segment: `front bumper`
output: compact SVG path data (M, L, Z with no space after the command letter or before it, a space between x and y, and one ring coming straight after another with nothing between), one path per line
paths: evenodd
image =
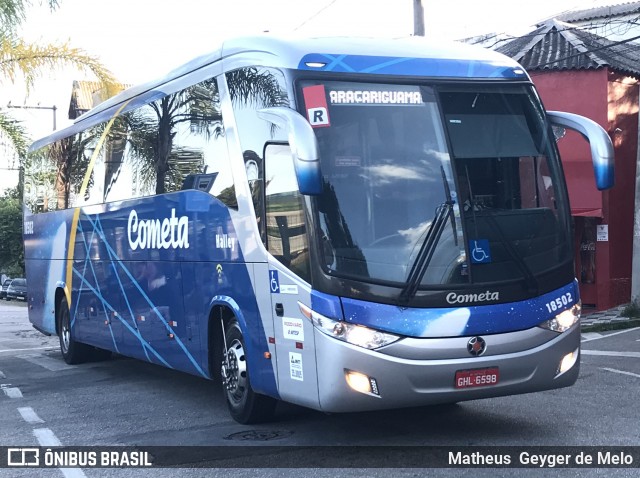
M349 412L419 406L533 392L570 386L576 382L579 372L579 358L573 367L561 375L556 374L562 358L580 347L580 328L579 323L566 332L532 348L496 355L457 358L420 360L403 358L361 348L333 339L315 329L315 335L320 409L327 412ZM499 367L500 379L497 385L458 389L454 386L456 371L492 367ZM375 379L380 396L356 392L349 387L345 379L345 370L359 372ZM452 354L459 354L460 338L440 339L441 344L451 340ZM492 336L482 336L489 342ZM531 332L522 330L523 335ZM499 340L500 334L493 337Z

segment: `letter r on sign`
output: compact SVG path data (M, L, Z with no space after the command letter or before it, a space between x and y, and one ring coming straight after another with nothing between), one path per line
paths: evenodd
M314 108L310 108L308 111L308 120L312 127L325 126L329 126L329 121L327 109L324 107L318 107Z
M307 117L310 124L313 128L330 126L330 119L327 106L326 93L324 85L314 85L312 86L304 87L303 90L304 101L307 112Z

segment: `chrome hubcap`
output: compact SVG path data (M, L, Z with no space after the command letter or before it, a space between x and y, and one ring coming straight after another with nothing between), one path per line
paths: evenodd
M62 328L61 332L62 338L62 343L64 350L65 354L69 349L70 341L70 331L68 321L68 316L64 315L62 319Z
M228 349L225 359L222 363L222 375L223 385L227 391L230 397L236 400L240 400L244 394L247 386L247 379L245 354L242 345L238 340L234 340Z

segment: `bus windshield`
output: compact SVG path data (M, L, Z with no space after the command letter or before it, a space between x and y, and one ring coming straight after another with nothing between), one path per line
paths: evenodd
M440 86L304 81L301 86L305 112L314 126L320 149L324 192L314 200L321 238L323 265L330 274L367 282L395 284L406 289L412 280L416 286L431 288L451 284L486 283L523 279L537 289L536 276L573 260L566 232L568 213L560 168L533 91L525 85L490 85Z

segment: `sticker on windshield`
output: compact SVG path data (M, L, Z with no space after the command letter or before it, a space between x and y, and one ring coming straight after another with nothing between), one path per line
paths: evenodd
M469 240L469 247L472 263L488 263L492 262L489 241L485 239L479 239L475 240Z
M353 156L336 156L334 161L335 167L361 167L362 161L361 157Z
M330 127L330 122L324 85L316 85L303 88L303 93L307 114L308 121L313 128L324 127Z

